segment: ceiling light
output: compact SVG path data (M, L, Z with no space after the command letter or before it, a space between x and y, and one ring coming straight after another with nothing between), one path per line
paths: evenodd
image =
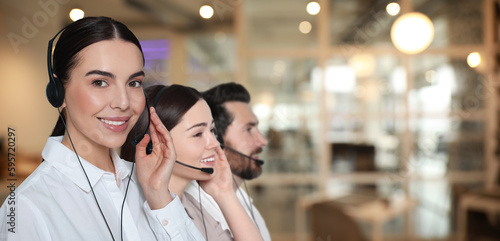
M69 14L70 18L72 21L76 21L83 18L84 16L84 11L80 9L76 8L75 8L71 10Z
M212 17L214 13L214 11L212 7L208 5L204 5L200 8L199 12L201 17L202 17L206 19L208 19Z
M391 31L391 38L393 43L397 49L404 53L410 54L414 54L418 53L422 51L428 47L432 41L434 34L434 28L432 23L430 19L425 15L421 13L415 12L411 12L401 16L396 20L392 26Z
M389 3L386 7L386 10L389 15L393 16L397 15L400 11L400 5L398 3L394 2L391 2L393 3Z
M318 3L314 1L308 3L306 8L308 13L311 15L315 15L319 13L320 9L320 7L319 3Z
M304 34L308 34L311 31L312 27L311 23L307 21L302 21L299 25L299 31Z
M480 65L481 61L481 57L479 53L477 52L473 52L468 55L467 60L468 65L472 68L475 68Z

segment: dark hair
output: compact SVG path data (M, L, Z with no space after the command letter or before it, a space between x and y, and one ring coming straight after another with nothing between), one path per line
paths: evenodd
M231 124L234 119L234 115L228 111L224 104L227 102L234 101L243 102L249 104L250 102L250 95L248 91L242 85L232 82L228 83L221 84L203 92L203 96L209 106L211 110L212 116L214 119L217 133L220 137L224 136L228 126Z
M161 94L156 105L155 109L160 119L169 131L173 129L182 119L185 113L200 100L204 100L200 92L193 88L175 84L168 87ZM144 132L144 130L147 126L147 122L149 121L147 114L147 109L141 115L137 123L128 135L127 139L121 148L120 155L122 159L130 161L133 160L135 153L135 147L131 144L132 140L136 138L136 136ZM153 105L158 93L166 86L162 85L156 85L145 88L145 92L149 103Z
M90 45L101 41L117 39L132 43L137 46L142 54L142 49L138 40L134 34L123 24L108 17L85 17L68 25L61 34L54 50L52 63L53 72L58 78L64 86L68 83L70 73L77 63L79 59L78 53L83 49ZM64 116L59 118L51 136L58 136L64 134L65 129L61 120ZM143 64L144 62L144 54L143 56Z

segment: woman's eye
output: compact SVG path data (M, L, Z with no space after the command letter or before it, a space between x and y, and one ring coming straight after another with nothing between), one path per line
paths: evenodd
M202 135L202 133L200 132L198 133L197 133L193 136L196 137L201 137Z
M142 86L142 82L138 80L134 81L131 81L129 84L130 87L134 87L137 88Z
M105 87L109 85L103 80L95 80L92 82L92 86L93 85L97 87Z

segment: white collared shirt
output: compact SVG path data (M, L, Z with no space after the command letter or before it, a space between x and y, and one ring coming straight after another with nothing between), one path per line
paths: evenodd
M88 182L74 152L62 144L62 136L49 138L42 153L44 160L39 166L15 191L15 205L6 200L0 209L0 240L17 240L21 241L30 240L80 240L84 241L93 240L113 240L104 220L108 222L109 226L116 241L121 240L120 221L122 204L132 164L121 159L113 149L110 153L115 166L116 175L102 170L80 157L81 162L87 174L105 218L101 214L92 193ZM178 197L172 193L174 200L162 209L151 210L145 199L142 189L136 178L134 170L123 209L123 240L129 241L142 240L205 240L186 213ZM14 225L10 222L11 218L14 213Z
M198 200L199 193L199 189L201 193L201 202L203 207L215 220L219 222L223 230L230 230L228 225L220 208L214 199L202 189L197 187L200 185L195 181L192 181L188 187L185 191ZM255 222L259 230L264 241L271 241L270 234L263 218L261 214L253 204L253 200L249 196L240 186L237 192L237 196L241 204L244 208L251 219L252 217L252 212L255 218L254 222ZM251 211L250 209L247 205L251 205Z

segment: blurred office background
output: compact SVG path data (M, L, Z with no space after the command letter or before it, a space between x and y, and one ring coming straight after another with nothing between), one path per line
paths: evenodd
M234 81L242 84L251 91L253 109L260 121L260 128L270 141L261 158L266 161L263 176L248 183L248 189L257 207L265 218L273 240L500 240L499 143L500 108L497 103L500 87L499 65L500 57L500 1L492 0L205 0L0 0L0 99L2 104L0 121L2 201L6 194L7 134L9 126L16 131L16 176L20 183L41 161L40 153L57 119L57 112L45 99L45 87L48 81L46 66L47 42L60 29L72 21L68 15L74 7L83 10L85 16L109 16L126 24L141 40L146 60L147 84L184 84L202 91L220 83ZM403 25L403 18L419 11L432 27L428 33L425 25ZM202 5L211 5L214 15L206 19L199 15ZM394 45L421 45L422 49L405 50Z

